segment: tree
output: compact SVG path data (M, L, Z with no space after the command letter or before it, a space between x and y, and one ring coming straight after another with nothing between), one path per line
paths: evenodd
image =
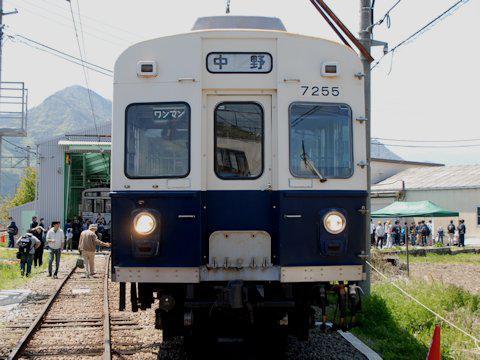
M36 194L36 189L37 173L35 168L31 167L26 167L13 197L11 198L7 196L1 199L0 206L0 220L3 224L7 223L9 215L9 210L12 208L35 200Z

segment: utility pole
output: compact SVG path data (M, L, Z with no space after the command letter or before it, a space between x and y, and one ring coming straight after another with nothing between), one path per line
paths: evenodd
M366 206L367 208L367 212L365 217L366 225L366 255L368 260L371 254L370 223L370 218L371 202L370 198L371 190L371 109L371 80L370 61L361 53L361 60L363 65L364 79L365 105L365 115L366 119L365 126L366 135L367 169L367 189L368 193ZM359 35L361 43L369 53L371 52L372 42L372 13L371 0L360 0L360 30ZM365 264L366 280L362 287L366 295L370 295L371 268Z

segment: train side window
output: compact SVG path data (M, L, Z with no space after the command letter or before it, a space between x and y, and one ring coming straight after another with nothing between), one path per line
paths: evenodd
M179 178L188 176L190 169L190 108L188 103L163 103L133 104L128 106L126 112L125 175L130 178Z
M293 176L304 178L317 178L316 169L324 178L350 178L353 174L353 154L352 115L351 108L346 104L306 103L299 102L290 104L289 113L290 137L290 171Z
M263 108L259 104L252 102L222 102L215 108L214 119L214 151L215 155L214 166L215 172L218 177L225 180L252 179L257 179L263 174L263 153L264 119Z

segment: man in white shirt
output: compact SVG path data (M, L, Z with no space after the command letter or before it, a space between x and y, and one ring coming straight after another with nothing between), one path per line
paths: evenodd
M46 237L46 241L48 245L50 250L49 257L48 271L50 278L52 275L53 262L55 257L55 265L56 263L55 271L52 278L58 278L58 272L60 264L60 260L61 252L63 248L64 244L64 232L60 227L60 223L61 222L57 221L52 222L52 227L47 233Z

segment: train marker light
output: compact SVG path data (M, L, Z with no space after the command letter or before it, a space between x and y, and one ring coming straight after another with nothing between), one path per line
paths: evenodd
M339 234L344 231L344 230L346 226L346 221L345 216L341 213L337 211L330 211L325 215L323 220L324 226L327 231L332 234Z
M324 77L332 77L339 76L340 71L339 64L336 62L326 62L322 63L321 71L321 75Z
M155 61L140 61L138 62L137 63L137 76L140 77L154 77L158 75L157 72L157 65Z
M148 235L152 233L155 229L156 227L156 221L154 217L154 216L149 213L145 212L142 212L135 216L135 217L133 222L135 231L139 234L142 235Z

